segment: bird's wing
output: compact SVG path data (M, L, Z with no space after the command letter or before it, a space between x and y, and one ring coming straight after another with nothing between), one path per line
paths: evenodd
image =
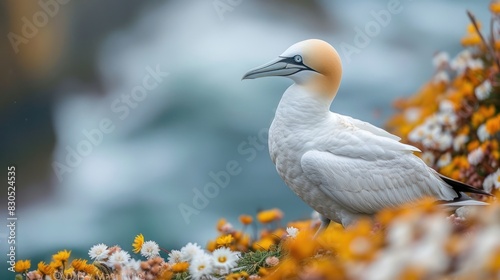
M392 139L398 141L402 140L401 139L401 138L395 135L390 133L385 130L375 126L367 122L362 121L348 116L337 114L339 117L344 119L344 121L350 123L359 129L367 131L376 135Z
M338 204L351 213L357 213L372 214L386 207L396 206L426 196L432 196L442 200L451 200L458 196L456 192L437 177L436 173L415 156L407 153L400 156L379 160L366 160L362 158L336 154L326 151L308 151L301 157L301 166L306 177L329 197Z

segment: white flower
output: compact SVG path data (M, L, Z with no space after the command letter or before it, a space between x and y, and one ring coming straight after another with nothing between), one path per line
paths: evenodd
M127 267L135 271L140 271L140 269L141 261L139 260L132 259L128 262Z
M428 130L427 126L423 125L420 125L412 130L409 134L408 137L410 141L415 142L419 142L423 140L426 136L428 134Z
M412 123L416 122L420 117L421 113L421 109L419 108L410 108L406 110L405 110L404 114L406 122Z
M156 242L152 241L147 241L143 243L141 250L141 255L149 259L155 257L159 255L159 250L160 252L159 246Z
M424 162L429 166L432 166L434 164L435 158L434 154L431 152L425 151L427 152L423 152L421 157Z
M445 71L439 71L434 75L433 80L434 83L438 83L442 82L445 83L449 83L450 79L448 73Z
M445 99L440 102L439 103L439 110L442 112L444 112L451 113L455 111L453 102L450 101Z
M478 59L473 59L468 61L467 62L467 67L471 69L482 69L484 68L484 64L482 60Z
M199 245L196 244L198 243L191 243L191 242L181 248L180 253L181 251L181 257L182 261L189 262L196 256L199 255L204 254L204 252Z
M443 151L448 149L452 145L453 141L453 137L448 133L444 133L439 137L437 137L437 143L439 150Z
M439 68L445 66L449 63L449 58L450 60L449 54L446 52L441 51L441 52L436 53L433 58L432 62L435 68Z
M488 80L486 80L480 85L476 87L475 92L475 96L476 96L478 100L483 100L489 97L492 90L492 86L490 81Z
M472 60L472 56L470 51L469 50L465 50L461 52L450 62L450 68L460 73L462 73L467 67L468 61Z
M229 234L234 232L235 231L233 225L230 223L226 223L221 227L221 231L224 233Z
M286 229L287 235L288 237L295 238L297 235L299 231L297 228L293 227L287 227Z
M456 124L458 119L457 115L452 112L441 112L436 115L437 120L439 124L448 126L452 129L450 130L455 130L456 128Z
M198 279L202 279L209 278L210 275L213 271L213 260L211 256L206 254L207 253L203 253L197 255L193 257L192 261L189 267L189 271L192 278L193 279L197 280Z
M481 147L480 147L470 152L467 157L469 164L474 165L474 166L480 163L484 157L484 153Z
M459 150L463 147L464 147L467 142L469 139L470 138L466 135L459 135L457 136L456 136L453 142L453 147L454 151L458 151Z
M437 163L437 167L441 168L442 167L449 165L451 162L452 157L450 153L449 152L444 154L438 159Z
M493 189L493 187L497 189L500 189L500 167L497 171L487 176L483 182L483 189L488 192L491 193Z
M121 250L113 253L109 258L107 263L112 267L116 265L120 265L122 266L126 265L129 261L130 260L130 256L127 251Z
M483 124L478 128L477 132L478 138L483 142L488 139L489 139L491 135L490 135L486 129L486 128L485 124Z
M107 245L101 243L101 244L94 245L89 251L88 253L91 259L95 260L96 261L100 261L106 259L108 256L109 251Z
M179 263L183 261L182 259L182 255L181 251L177 250L171 250L169 254L168 255L168 263L171 264Z
M231 269L235 268L240 257L240 253L231 251L229 248L223 247L222 248L216 249L212 254L213 262L215 267L221 269L224 274L230 273Z

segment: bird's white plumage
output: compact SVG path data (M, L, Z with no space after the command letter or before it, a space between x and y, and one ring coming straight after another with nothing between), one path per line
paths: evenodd
M419 150L414 147L398 142L398 137L371 125L345 116L326 111L321 101L311 99L306 89L294 84L284 93L270 129L269 140L270 153L278 172L290 188L300 196L303 200L320 213L330 219L347 225L358 216L364 214L373 214L385 207L398 205L426 196L432 196L442 200L452 200L457 194L436 175L434 171L412 153Z
M346 116L330 112L329 107L337 92L341 75L341 64L337 52L325 42L318 40L307 40L296 44L285 51L280 58L247 73L244 78L256 78L266 76L287 76L296 82L284 92L269 132L269 152L278 172L288 186L309 205L328 219L348 225L362 215L371 215L384 208L403 204L429 195L437 200L451 201L458 197L458 193L412 152L420 152L417 148L399 142L400 138L368 123ZM296 69L295 74L290 74L291 69Z

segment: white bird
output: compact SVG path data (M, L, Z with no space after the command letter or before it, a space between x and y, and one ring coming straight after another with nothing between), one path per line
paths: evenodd
M362 216L371 215L384 208L396 206L429 196L450 206L478 205L486 205L486 203L473 200L462 192L472 192L490 195L480 190L438 174L413 153L420 151L415 147L399 142L400 138L382 129L362 121L329 111L330 105L336 95L341 82L342 70L341 60L336 50L323 40L311 39L294 44L273 61L251 70L242 79L251 79L270 76L281 76L290 78L295 82L284 92L269 131L269 152L279 174L288 186L304 201L323 216L323 228L332 220L346 226L352 223Z

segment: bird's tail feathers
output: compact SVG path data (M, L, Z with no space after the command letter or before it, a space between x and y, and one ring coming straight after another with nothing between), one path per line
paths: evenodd
M446 208L458 208L464 206L486 206L490 204L485 202L470 199L467 200L447 201L441 201L440 200L439 205Z

